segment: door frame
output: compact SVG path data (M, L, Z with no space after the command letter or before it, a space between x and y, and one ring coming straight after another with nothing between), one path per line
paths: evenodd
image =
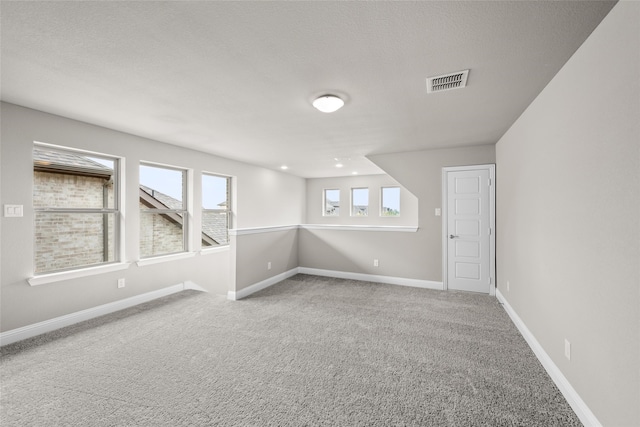
M496 271L495 238L496 234L495 215L496 206L495 197L495 187L496 183L495 176L495 164L482 164L477 165L450 167L442 167L442 206L441 210L442 226L442 249L443 269L442 273L443 281L443 290L448 290L448 245L449 241L447 232L448 226L448 178L447 174L451 172L475 170L489 170L489 205L490 216L489 220L490 228L490 291L489 295L496 296Z

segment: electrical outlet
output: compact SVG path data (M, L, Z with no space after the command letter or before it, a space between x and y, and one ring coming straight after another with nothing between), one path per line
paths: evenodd
M435 208L435 216L441 216L441 208Z
M510 291L510 283L508 280L506 284L507 284L507 291Z
M571 360L571 345L569 341L565 338L565 357L569 360Z
M373 265L374 267L378 267L379 265L379 261L378 259L374 259L373 261Z
M120 288L124 288L125 286L125 279L123 278L119 278L121 279L118 279L117 283L117 287Z
M268 262L267 265L267 270L271 270L272 266L271 262Z

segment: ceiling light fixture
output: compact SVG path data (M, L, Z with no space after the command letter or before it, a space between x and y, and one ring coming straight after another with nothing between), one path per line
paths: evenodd
M289 169L288 168L288 166L284 165L283 164L280 168L280 169L285 170Z
M331 113L336 111L344 105L344 101L339 97L335 95L327 94L319 97L314 100L312 104L315 108L322 112L327 113Z
M344 167L343 166L343 164L339 163L338 162L335 166L335 167L340 168Z

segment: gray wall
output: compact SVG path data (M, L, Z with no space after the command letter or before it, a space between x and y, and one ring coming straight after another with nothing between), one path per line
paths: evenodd
M236 269L235 290L237 291L295 268L299 266L298 255L298 229L292 229L281 231L276 231L246 235L231 236L236 241L237 253L243 253L243 258L236 261ZM271 263L271 270L268 269L268 263Z
M497 144L497 220L498 288L503 295L602 424L606 426L640 426L640 139L640 2L619 2L568 62ZM571 362L564 357L564 338L572 342Z
M400 248L416 245L417 233L389 231L373 231L322 229L300 229L299 234L299 260L302 267L348 272L417 279L421 278L419 272L422 261L418 254L407 254ZM376 175L311 179L307 179L307 205L306 212L307 224L344 225L418 226L418 199L405 188L401 187L401 217L389 218L379 216L379 194L381 186L399 186L398 182L388 175ZM351 217L350 212L350 189L356 187L369 187L369 217ZM328 188L341 190L341 213L339 217L322 217L322 207L323 190ZM374 268L373 259L379 259L379 266Z
M251 240L255 236L246 236L241 247L207 255L144 266L133 264L125 270L31 287L26 280L33 276L33 261L34 243L32 198L33 176L32 146L37 141L126 157L126 248L124 261L135 262L138 258L138 165L141 160L192 168L194 172L194 207L201 206L200 172L205 171L234 176L236 191L234 224L240 228L297 224L303 222L305 207L305 179L166 144L9 104L2 103L0 203L24 205L24 218L0 218L1 236L1 330L5 331L188 281L194 282L212 292L223 294L235 288L236 263L241 266L252 264L246 258L253 256ZM200 208L194 210L194 236L200 236ZM117 290L116 280L124 276L127 286ZM257 242L263 247L268 247L264 236L255 235ZM276 247L280 247L279 235L272 234ZM195 239L196 250L200 243Z
M417 233L404 233L397 237L398 245L388 247L388 253L392 259L404 265L404 261L410 261L399 277L412 278L442 282L442 217L435 215L435 208L441 208L442 192L441 175L443 167L495 163L495 145L484 145L473 147L451 149L431 150L370 156L369 159L375 163L417 197L419 202L418 210L419 214L418 221L419 228Z

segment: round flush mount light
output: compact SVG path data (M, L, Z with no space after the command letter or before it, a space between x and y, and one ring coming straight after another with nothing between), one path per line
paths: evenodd
M339 97L335 95L327 94L319 97L314 100L312 104L315 108L322 112L327 113L331 113L336 111L344 105L344 101Z

